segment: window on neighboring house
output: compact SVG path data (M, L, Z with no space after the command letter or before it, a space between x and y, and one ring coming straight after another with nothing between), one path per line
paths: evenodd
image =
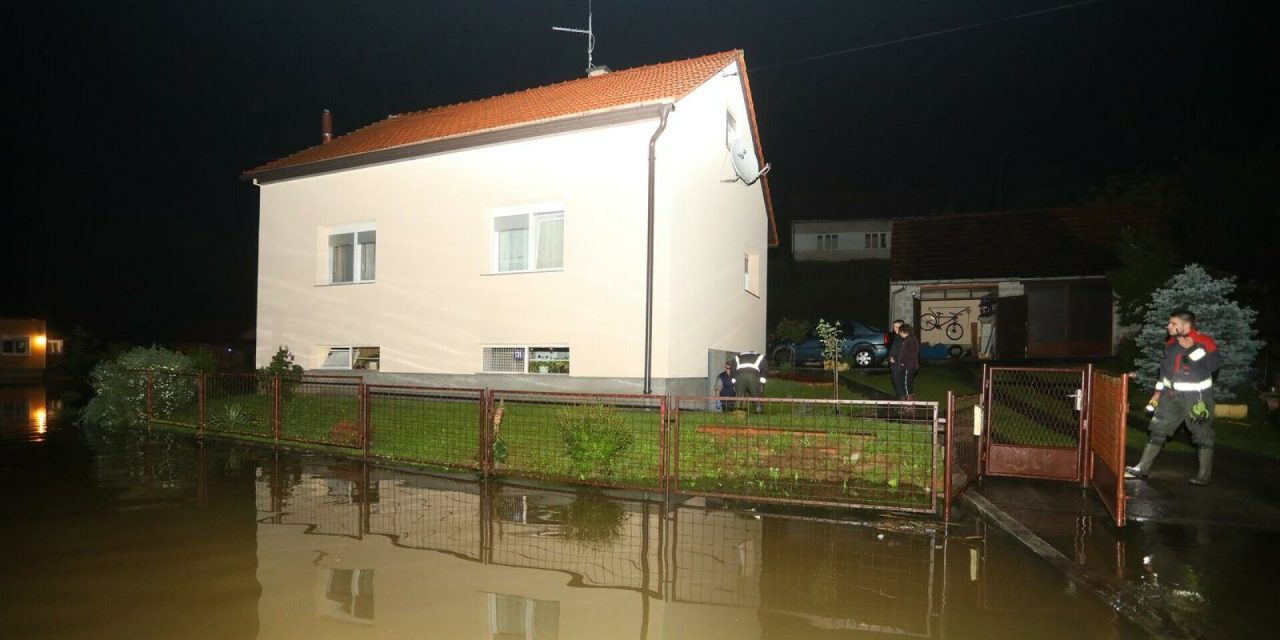
M329 604L328 615L347 616L360 620L374 620L374 569L329 569L325 581L325 597Z
M363 347L337 346L329 348L321 368L336 369L380 370L380 347Z
M12 356L27 356L30 352L30 338L25 336L20 337L5 337L0 340L0 354Z
M876 233L864 233L864 249L880 249L887 248L887 233L881 232Z
M744 290L758 297L760 296L759 254L748 253L744 255L743 265L744 281Z
M737 123L731 111L726 110L726 130L725 143L726 149L731 150L734 141L738 138L737 129Z
M370 228L328 235L329 253L329 283L334 284L375 281L376 272L376 230Z
M817 234L817 249L821 251L831 251L838 250L839 246L838 247L839 234Z
M564 212L550 212L535 214L520 214L495 217L493 225L493 272L512 272L559 269L563 268L564 236Z
M46 344L47 354L52 355L62 354L64 348L63 339L48 339Z
M490 636L492 640L559 640L559 602L539 600L518 596L499 594L489 594L489 610Z
M570 374L570 348L562 346L503 346L501 347L483 347L483 371L488 373Z

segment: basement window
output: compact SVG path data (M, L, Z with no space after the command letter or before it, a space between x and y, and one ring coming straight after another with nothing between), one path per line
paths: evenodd
M483 372L490 373L570 374L570 349L566 346L496 346L483 348Z
M380 370L380 347L374 347L334 346L329 348L321 368L330 369L359 370Z

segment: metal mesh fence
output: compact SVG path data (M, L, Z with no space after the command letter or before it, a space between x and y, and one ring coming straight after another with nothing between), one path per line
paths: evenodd
M234 434L268 438L273 437L276 377L267 375L250 373L246 374L207 374L204 379L205 396L204 415L204 428L206 432Z
M369 454L377 457L460 468L480 469L482 463L480 445L485 394L484 390L369 385L367 389Z
M362 447L363 420L360 394L361 378L341 376L303 376L299 378L282 377L280 383L280 404L279 415L281 440L351 448Z
M199 375L194 373L181 373L159 370L151 371L150 410L150 418L152 422L195 428L200 427L201 415L201 400ZM147 372L139 372L144 377Z
M279 502L280 511L273 521L279 524L291 524L308 525L307 533L342 536L360 538L362 534L362 500L368 499L368 493L362 492L358 471L346 473L330 467L303 473L300 479L292 485L282 487Z
M763 558L763 521L738 512L692 508L677 508L672 516L671 570L672 598L680 602L747 607L760 607Z
M652 503L615 500L591 491L567 494L523 490L513 487L504 487L496 494L492 522L491 563L511 566L555 570L575 575L586 586L657 590L657 568L660 562L659 531L662 525L658 514L659 506Z
M663 486L665 400L653 396L496 391L491 393L492 455L494 472L500 475L524 477L591 485L659 489Z
M936 511L937 403L760 399L743 400L724 411L709 410L716 398L679 398L672 452L673 491L774 502L794 502L929 512Z
M1075 448L1079 446L1081 434L1081 411L1084 405L1084 370L1078 369L990 368L988 373L990 394L989 410L990 438L992 443L1062 448Z
M980 453L981 403L981 395L956 396L949 391L948 396L948 414L945 432L945 491L944 518L949 520L953 501L972 483L978 479L979 473Z

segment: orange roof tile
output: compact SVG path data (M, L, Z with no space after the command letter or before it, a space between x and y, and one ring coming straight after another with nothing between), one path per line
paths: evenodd
M245 178L269 171L427 142L647 103L679 100L742 55L742 51L729 51L701 57L628 69L593 77L582 78L483 99L393 116L335 138L330 143L317 145L245 172Z

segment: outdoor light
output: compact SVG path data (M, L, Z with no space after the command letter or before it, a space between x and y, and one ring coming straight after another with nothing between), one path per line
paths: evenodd
M35 346L42 348L46 346L47 341L47 337L44 335L38 335L34 337L34 342Z
M47 410L42 408L33 411L33 422L35 423L37 434L43 434L46 432L47 422Z

